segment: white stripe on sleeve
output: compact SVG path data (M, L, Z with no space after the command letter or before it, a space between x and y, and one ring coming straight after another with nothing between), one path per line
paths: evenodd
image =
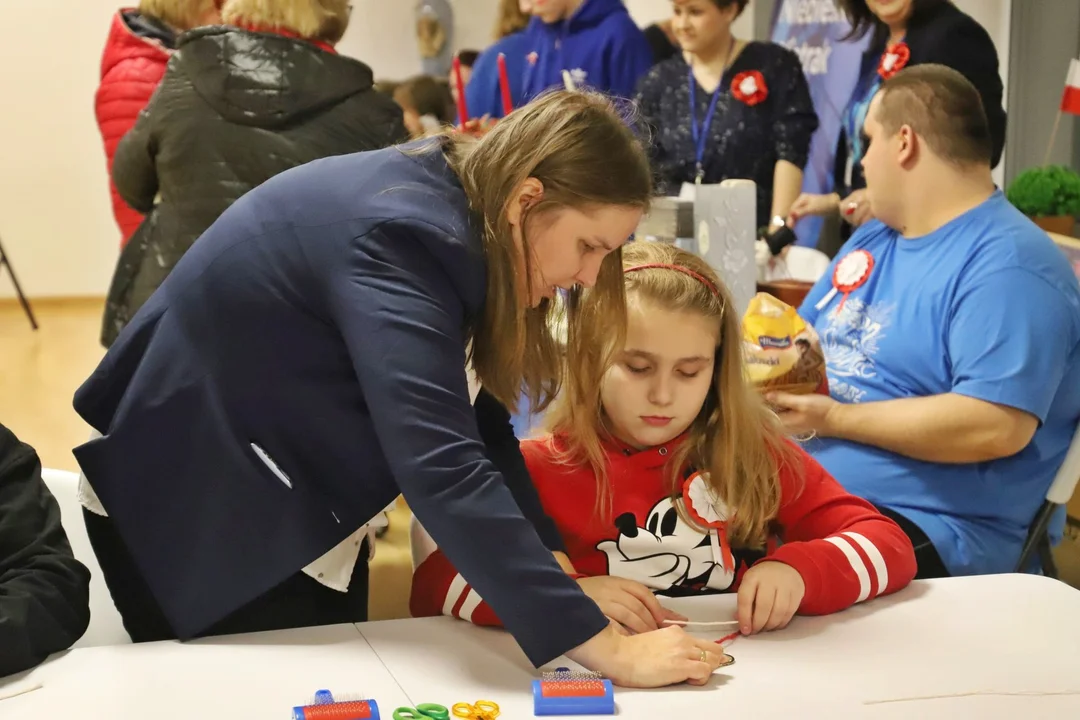
M869 575L865 564L848 540L836 536L825 538L826 541L833 544L842 551L848 560L858 579L860 584L860 593L855 603L861 602L867 599L871 591L871 587Z
M444 602L442 611L444 615L452 617L454 608L463 593L467 591L468 587L466 582L460 574L456 574L447 592Z
M470 588L467 596L460 610L459 616L461 619L471 623L473 613L480 604L482 600L480 596L474 590Z
M859 545L869 559L874 568L877 579L877 590L875 597L884 592L888 585L889 578L887 566L882 555L873 543L860 533L850 532L845 532L844 535L853 540Z

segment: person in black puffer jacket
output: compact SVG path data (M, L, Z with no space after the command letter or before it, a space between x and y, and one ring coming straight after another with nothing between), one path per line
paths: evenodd
M108 348L197 238L239 197L280 172L322 157L379 149L408 139L400 107L373 89L373 74L367 65L335 53L333 46L343 35L349 16L348 0L227 0L221 9L224 26L202 27L182 35L159 89L117 149L112 172L119 193L129 205L147 216L121 255L108 294L101 340Z

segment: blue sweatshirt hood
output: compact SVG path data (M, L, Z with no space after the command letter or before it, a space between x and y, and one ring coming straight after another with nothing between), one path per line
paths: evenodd
M563 87L562 72L567 70L576 84L621 97L632 97L639 79L652 66L652 53L644 34L637 26L621 0L586 0L569 19L548 24L535 17L525 31L526 61L523 83L523 99L527 101L549 88Z

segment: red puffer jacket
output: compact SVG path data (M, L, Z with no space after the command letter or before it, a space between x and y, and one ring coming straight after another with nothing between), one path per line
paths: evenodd
M146 106L164 74L175 40L173 32L161 23L134 10L121 10L114 16L103 54L101 68L101 82L95 96L95 113L105 147L114 215L122 234L121 246L125 245L144 217L128 206L119 195L111 178L114 153L121 139L133 127L140 112Z

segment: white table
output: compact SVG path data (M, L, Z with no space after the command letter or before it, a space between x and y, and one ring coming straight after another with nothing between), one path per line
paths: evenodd
M0 693L41 683L42 688L0 702L0 719L9 720L176 720L231 718L246 720L288 720L292 707L307 703L318 689L326 688L337 694L357 693L377 700L387 719L396 707L409 704L404 693L353 624L207 639L184 644L168 642L77 649L55 657L27 675L0 680Z
M917 718L1080 717L1080 592L1062 583L1034 576L1004 575L917 582L900 593L824 618L798 618L784 631L737 640L728 650L737 663L718 672L708 687L639 691L615 689L619 717L646 720L683 717L713 717L733 711L738 717ZM504 632L476 627L448 618L366 623L358 627L408 696L416 702L453 703L487 698L501 704L504 719L532 718L531 681L537 675L513 640ZM694 620L730 619L735 609L733 596L679 600L678 608Z

